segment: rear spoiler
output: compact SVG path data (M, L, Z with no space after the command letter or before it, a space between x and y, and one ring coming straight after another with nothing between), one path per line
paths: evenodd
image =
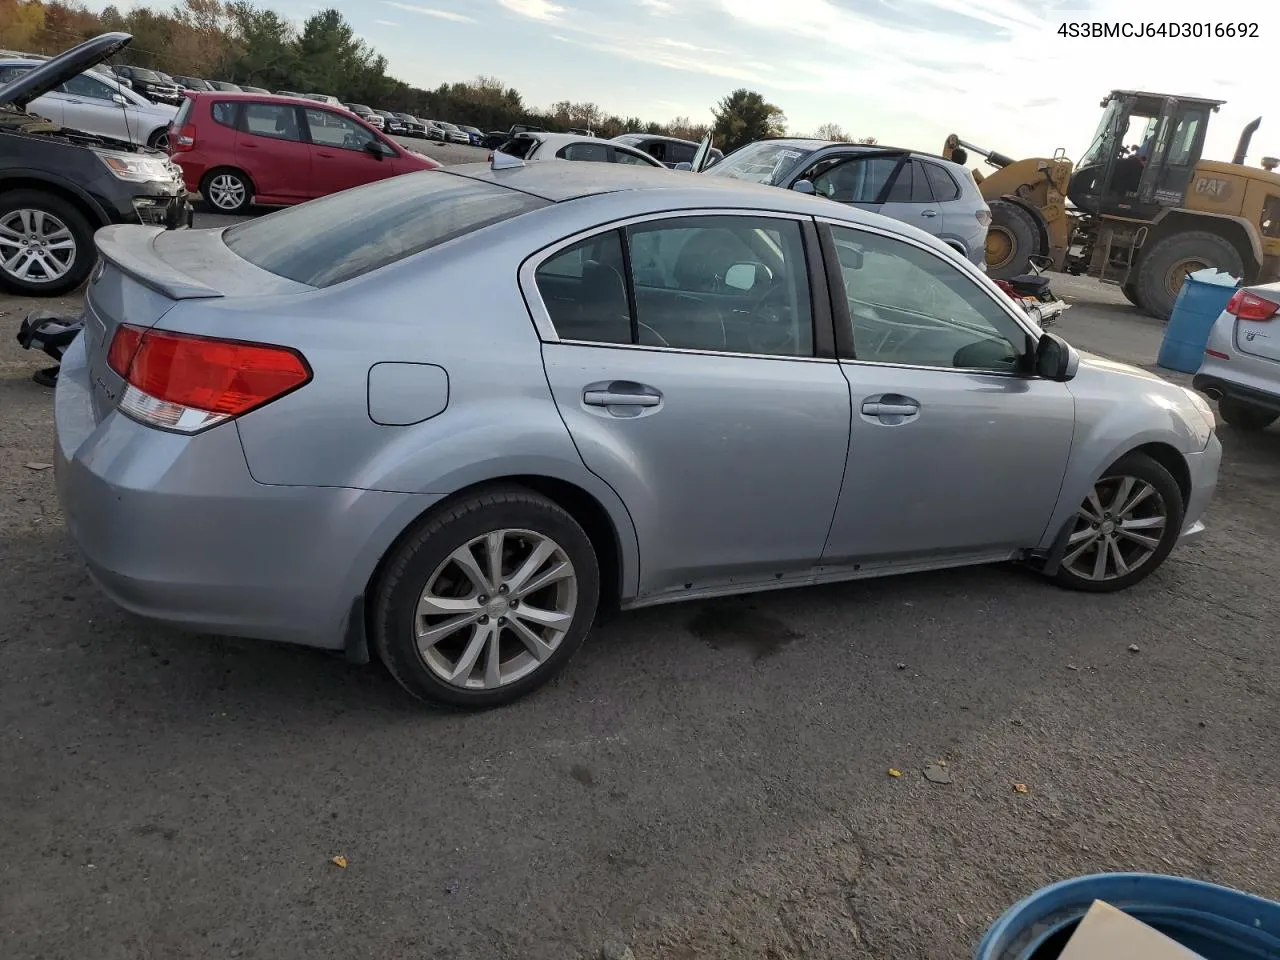
M220 298L224 293L206 285L175 268L158 254L155 248L156 238L169 232L165 227L118 224L100 228L95 235L95 242L101 258L136 281L174 300Z

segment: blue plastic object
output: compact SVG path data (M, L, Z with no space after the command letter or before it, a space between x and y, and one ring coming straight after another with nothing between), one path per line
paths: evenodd
M1119 873L1084 876L1046 886L1008 909L989 930L975 951L975 960L1055 960L1095 899L1100 899L1151 926L1207 960L1278 960L1280 956L1280 903L1204 881L1155 874Z
M1213 269L1203 269L1186 277L1180 290L1167 324L1157 360L1158 366L1187 373L1195 373L1200 367L1209 333L1238 285L1239 279Z

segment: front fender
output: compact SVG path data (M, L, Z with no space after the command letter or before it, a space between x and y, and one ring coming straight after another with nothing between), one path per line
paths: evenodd
M1198 429L1195 424L1199 414L1188 398L1181 396L1181 388L1144 371L1092 357L1082 362L1076 378L1068 385L1076 401L1077 426L1058 502L1037 548L1049 551L1065 525L1089 493L1090 488L1107 468L1132 450L1151 444L1162 444L1183 456L1203 450L1210 436L1209 428Z

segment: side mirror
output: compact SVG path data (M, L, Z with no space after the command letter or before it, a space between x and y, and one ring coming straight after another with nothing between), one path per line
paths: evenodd
M861 250L847 244L837 242L836 246L838 258L841 265L844 269L861 270L864 264L864 256Z
M394 150L382 141L374 139L368 142L365 147L366 151L370 153L380 160L389 157L395 156Z
M128 106L129 102L123 95L116 93L111 96L112 102L119 106Z
M817 193L813 183L810 180L802 179L793 184L791 189L797 192L808 195L813 195Z
M674 169L678 171L692 171L692 164L689 162L680 162L675 165Z
M1047 332L1042 334L1035 348L1033 369L1036 376L1058 382L1067 382L1075 377L1079 365L1079 354L1064 340L1055 334Z
M727 287L744 292L749 292L762 282L766 282L772 278L770 272L766 266L762 264L748 262L734 263L725 273L724 282Z

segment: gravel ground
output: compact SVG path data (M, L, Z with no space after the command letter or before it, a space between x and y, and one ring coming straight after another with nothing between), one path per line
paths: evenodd
M1091 871L1136 869L1197 876L1280 898L1280 779L1275 773L1280 677L1274 657L1280 431L1245 437L1225 429L1223 479L1202 544L1181 548L1148 582L1118 597L1068 594L1014 569L976 569L661 608L624 616L596 634L562 680L517 706L481 716L440 715L411 703L376 665L358 669L316 652L162 630L131 619L99 595L65 540L50 469L51 394L28 379L41 360L18 349L11 336L26 310L55 304L0 298L0 837L0 958L136 958L596 958L607 941L630 945L638 960L965 957L1004 907L1044 883ZM1082 348L1150 366L1162 329L1092 282L1062 279L1060 289L1075 301L1060 330ZM943 759L955 782L932 784L921 770Z

